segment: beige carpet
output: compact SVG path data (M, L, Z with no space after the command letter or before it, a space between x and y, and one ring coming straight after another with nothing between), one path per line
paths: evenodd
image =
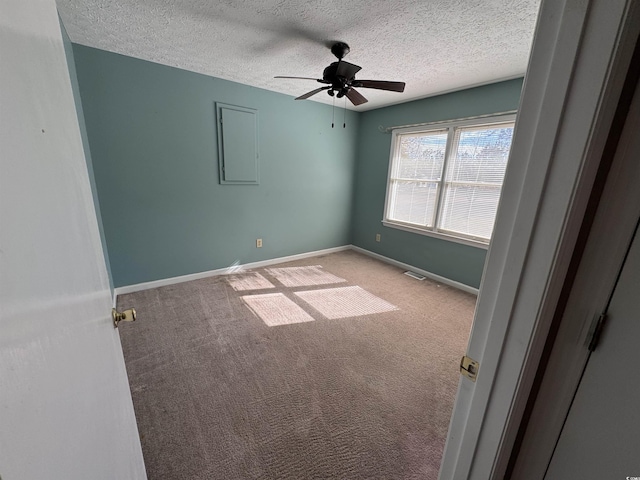
M120 331L149 480L244 479L436 479L459 378L458 365L467 345L476 297L427 280L419 281L402 274L401 270L350 250L247 272L215 277L119 296L118 308L136 307L139 319L133 324L121 324Z

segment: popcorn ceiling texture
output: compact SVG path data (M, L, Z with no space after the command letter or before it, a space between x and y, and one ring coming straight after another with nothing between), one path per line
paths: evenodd
M320 78L325 67L335 59L327 47L333 41L344 41L350 45L351 51L345 60L363 67L357 78L407 82L404 94L360 89L370 102L354 109L366 110L448 91L520 76L525 73L540 0L352 0L345 2L330 0L133 0L57 0L60 15L72 41L81 44L294 96L298 96L320 86L309 80L274 79L275 74ZM331 98L322 91L312 99L331 104Z

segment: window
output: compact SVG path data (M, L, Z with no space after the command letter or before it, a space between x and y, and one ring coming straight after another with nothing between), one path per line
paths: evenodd
M488 243L491 237L510 149L514 126L515 115L487 119L440 124L432 128L418 127L394 130L392 137L391 155L384 221L385 225L434 236L439 236L466 243Z

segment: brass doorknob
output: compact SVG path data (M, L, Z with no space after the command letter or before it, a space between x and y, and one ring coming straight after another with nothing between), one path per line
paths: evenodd
M118 312L114 307L112 310L112 317L114 325L114 328L117 328L120 321L128 321L132 322L136 320L136 311L134 308L128 309L122 312Z

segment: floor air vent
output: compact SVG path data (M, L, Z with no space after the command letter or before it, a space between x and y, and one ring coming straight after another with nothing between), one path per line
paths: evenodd
M410 271L405 271L404 274L420 281L425 280L426 277L414 272Z

